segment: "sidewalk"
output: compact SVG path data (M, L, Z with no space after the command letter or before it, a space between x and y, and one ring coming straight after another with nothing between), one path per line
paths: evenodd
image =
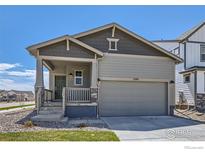
M6 113L10 112L23 110L26 109L34 109L35 108L34 104L33 106L21 107L7 110L4 110L0 111L0 113Z
M33 101L27 101L25 102L8 102L10 103L4 102L0 102L0 108L8 107L15 106L26 105L31 104L35 104L35 102Z

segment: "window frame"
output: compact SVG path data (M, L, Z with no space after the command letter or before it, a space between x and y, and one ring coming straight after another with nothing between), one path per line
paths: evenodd
M185 74L183 77L184 83L190 83L191 81L191 74ZM188 78L189 76L189 81L187 81L185 80L187 76Z
M109 45L109 46L108 50L113 51L117 51L118 49L117 50L118 44L119 39L113 38L107 38ZM113 41L115 44L115 48L113 49L111 44L112 44Z
M83 78L84 80L83 75L83 70L74 70L74 85L77 86L83 86ZM76 81L77 78L81 79L81 84L78 84ZM79 72L77 71L81 72L81 76L76 76L76 72Z
M205 59L202 59L202 55L205 55L205 45L203 44L204 45L200 45L200 62L205 62ZM204 51L203 52L202 54L202 47Z

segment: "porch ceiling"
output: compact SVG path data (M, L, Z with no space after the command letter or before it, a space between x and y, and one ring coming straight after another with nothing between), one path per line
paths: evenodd
M44 62L44 66L49 69L51 69L47 67L51 67L52 65L52 69L50 70L54 70L60 68L66 68L67 65L71 64L82 65L87 66L91 64L91 62L79 62L65 61L51 60L44 60L45 64Z

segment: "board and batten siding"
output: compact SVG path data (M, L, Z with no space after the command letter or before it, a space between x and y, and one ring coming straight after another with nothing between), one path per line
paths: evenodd
M205 93L205 71L197 71L197 93Z
M156 80L167 80L167 82L171 81L171 80L175 81L175 64L173 60L169 58L163 57L140 56L132 56L134 57L128 56L130 57L124 56L111 56L111 54L106 54L99 62L99 78L102 79L106 77L113 78L134 78ZM175 104L175 84L169 84L169 88L168 93L169 91L168 97L170 104L171 105Z
M62 41L51 45L46 46L39 49L39 55L44 56L51 56L66 57L83 58L94 58L94 53L85 48L70 41L69 44L70 48L68 51L67 48L66 41Z
M205 42L205 25L202 27L196 32L191 36L190 35L189 41L194 41Z
M103 52L108 53L124 54L143 55L156 56L160 56L167 57L167 55L150 46L135 38L120 30L116 28L115 31L115 35L116 36L112 37L112 28L108 28L110 29L103 30L99 32L94 33L89 35L78 38L81 41ZM109 50L109 43L107 39L108 38L112 38L119 39L119 40L117 44L117 52L115 51Z
M205 66L205 62L201 62L200 59L200 45L202 44L198 43L191 43L187 42L186 45L186 68L189 68L195 66Z

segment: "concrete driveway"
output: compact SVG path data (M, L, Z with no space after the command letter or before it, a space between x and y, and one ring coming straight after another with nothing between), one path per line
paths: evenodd
M205 124L200 123L195 121L169 116L139 116L135 117L101 117L116 134L119 138L120 140L125 141L173 141L205 141Z

